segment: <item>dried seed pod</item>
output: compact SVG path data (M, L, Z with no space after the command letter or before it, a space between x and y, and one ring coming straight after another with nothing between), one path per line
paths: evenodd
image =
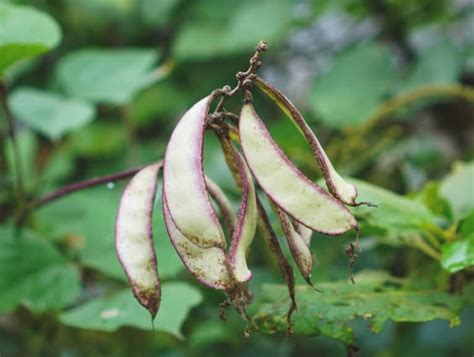
M211 95L202 99L186 112L175 128L169 141L164 162L164 182L163 186L168 204L169 212L178 229L189 239L194 243L204 248L225 246L225 240L223 231L207 193L203 169L203 155L204 133L207 125L206 121L213 96Z
M245 104L242 108L239 121L240 142L247 162L253 174L264 191L276 204L292 217L312 230L331 235L337 235L358 227L355 217L351 213L343 204L306 177L287 157L273 139L251 104Z
M336 171L316 136L304 119L302 115L289 99L279 90L259 77L256 77L255 82L258 88L262 90L265 94L273 100L291 120L308 142L313 152L315 158L320 167L328 188L332 195L346 204L353 206L359 205L356 200L358 194L356 187L342 178Z
M280 222L283 231L292 255L302 275L309 285L312 285L311 278L313 263L313 257L309 247L309 243L297 232L290 219L284 211L277 207L276 209Z
M240 178L242 190L242 199L238 215L236 227L232 237L232 241L230 251L230 261L234 277L237 281L242 282L249 281L253 275L247 266L246 257L247 250L253 240L256 231L257 219L256 194L251 174L243 158L236 148L232 144L233 155Z
M196 279L204 285L215 289L226 290L233 286L233 280L229 273L226 260L227 258L224 249L217 247L203 248L195 244L181 233L177 228L173 221L168 208L166 195L163 193L163 211L164 219L168 234L171 241L181 259L187 268Z
M152 222L153 208L156 191L157 177L162 164L156 164L145 167L135 175L125 189L121 198L116 219L115 234L115 246L120 263L124 269L136 298L150 313L154 319L158 310L160 302L160 283L158 274L156 257L153 244Z

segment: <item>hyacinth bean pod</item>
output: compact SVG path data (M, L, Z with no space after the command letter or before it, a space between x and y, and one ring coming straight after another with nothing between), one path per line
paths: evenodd
M127 276L136 299L147 309L154 319L158 310L160 302L160 283L157 268L157 263L153 243L152 222L153 210L158 174L161 167L161 163L145 167L134 176L125 189L121 198L116 219L115 234L115 247L120 262Z
M236 227L233 236L230 251L230 260L234 277L238 282L245 282L251 279L252 274L247 265L246 256L248 249L253 240L256 231L257 219L256 194L252 177L249 169L243 158L236 148L232 144L233 155L239 175L242 191L242 198L239 210Z
M204 98L198 102L186 112L177 125L172 134L167 147L164 163L163 189L166 195L169 211L174 223L181 232L194 243L204 248L215 247L225 247L225 240L223 231L207 192L203 168L203 153L204 135L207 125L206 121L213 95Z
M292 217L312 230L331 235L339 235L351 229L358 228L355 218L343 204L306 177L287 157L273 139L251 104L247 103L242 108L239 121L240 142L247 162L254 176L265 193L281 208Z
M308 142L315 158L320 167L328 188L332 195L347 205L356 206L357 191L356 187L343 179L334 168L332 164L316 136L304 119L300 112L286 96L279 90L264 80L257 76L255 82L257 87L277 104L293 123Z
M277 207L276 209L280 223L292 255L302 275L308 284L312 285L311 276L313 265L313 257L308 244L305 240L296 230L290 219L284 211Z
M233 280L229 273L226 260L227 258L224 249L217 247L203 248L195 244L181 233L174 223L170 214L167 202L167 198L164 193L163 198L163 215L168 235L175 249L186 267L197 280L205 286L220 290L228 290L233 284Z

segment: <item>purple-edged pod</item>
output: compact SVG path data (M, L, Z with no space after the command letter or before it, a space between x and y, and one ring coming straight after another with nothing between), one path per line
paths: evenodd
M279 90L259 77L255 79L256 86L260 89L278 105L294 124L310 145L314 156L321 170L326 182L328 188L332 195L348 205L357 206L356 200L358 193L356 187L342 178L335 169L316 136L304 119L302 115L289 99Z
M281 209L277 207L276 210L279 220L291 253L302 275L308 283L312 286L311 277L313 266L313 257L307 242L296 230L288 215Z
M225 194L222 190L213 180L206 176L205 178L206 182L206 186L209 193L216 203L220 210L220 212L228 229L228 232L232 233L234 229L236 220L236 216L233 210L231 203Z
M206 189L203 167L203 153L204 135L207 125L206 121L213 96L211 95L199 101L185 113L173 131L167 147L164 161L163 188L168 203L169 211L174 223L183 234L194 243L204 248L215 247L225 247L226 242L223 231Z
M234 285L233 279L230 274L227 265L227 258L224 249L217 247L203 248L195 244L181 233L177 228L173 221L168 208L166 195L164 193L163 198L163 215L167 231L172 244L186 267L197 280L205 286L220 290L227 290Z
M248 249L252 242L255 235L257 224L257 217L256 194L254 185L251 173L243 158L236 148L232 144L233 156L239 174L242 192L242 198L235 228L232 237L232 241L230 249L230 262L233 274L235 278L238 282L245 282L251 279L252 275L251 271L248 269L246 255Z
M296 231L301 237L305 242L308 247L310 246L313 231L297 221L293 220L293 225Z
M358 225L354 216L340 201L333 197L316 184L307 178L288 158L274 140L250 103L243 105L240 115L239 126L240 142L247 162L254 176L261 187L274 203L299 222L312 230L331 235L339 235L351 229L357 229Z
M161 167L161 163L145 167L134 176L126 187L121 198L115 224L115 244L117 255L130 283L136 299L149 311L153 318L156 316L159 306L161 293L159 276L157 270L157 262L153 244L152 221L153 210L158 174Z

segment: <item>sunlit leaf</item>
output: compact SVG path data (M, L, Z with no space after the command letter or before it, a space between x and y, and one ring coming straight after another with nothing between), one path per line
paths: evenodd
M148 312L139 305L129 290L124 290L113 295L93 300L60 315L60 321L67 325L91 330L114 331L123 326L130 326L147 330L152 330L152 326ZM169 333L181 338L181 326L185 320L190 310L202 301L202 296L198 289L187 284L181 283L166 283L162 285L162 297L160 310L154 322L155 330Z
M445 243L442 248L442 252L441 265L447 270L451 273L453 273L463 269L467 267L474 266L474 233L472 233L464 239L457 241L453 242Z
M25 123L31 128L43 134L53 140L58 139L68 133L76 130L87 124L94 119L95 113L95 107L84 101L75 99L70 99L54 93L25 87L17 90L13 92L10 98L10 104L12 111L17 118Z
M409 239L411 235L416 234L423 230L426 225L434 224L436 218L421 202L404 197L385 189L360 180L353 179L349 180L357 187L360 201L367 201L377 205L377 207L365 207L363 206L352 209L354 213L372 228L381 229L386 232L387 236L392 243L399 243L404 239Z
M35 57L55 47L59 42L61 38L61 32L59 26L50 16L31 7L25 6L13 5L2 2L0 5L0 77L7 68L19 61Z
M387 273L366 271L355 276L356 285L352 284L348 281L340 281L319 283L318 287L325 293L319 293L309 286L298 286L296 290L298 305L298 311L293 315L294 327L294 333L298 335L322 335L334 338L347 344L353 342L354 338L350 321L361 318L369 321L371 332L380 333L386 321L391 320L398 322L424 322L439 319L448 320L452 327L460 324L459 314L463 306L463 298L434 290L418 288L408 280L391 277ZM277 331L286 331L287 327L285 317L289 302L286 286L278 285L264 285L253 316L262 331L273 333Z

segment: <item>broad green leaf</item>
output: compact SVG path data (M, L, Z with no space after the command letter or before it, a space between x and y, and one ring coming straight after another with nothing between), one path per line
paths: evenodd
M474 233L472 233L464 239L457 241L445 243L442 248L442 253L441 264L443 268L447 270L451 273L454 273L468 267L474 266Z
M75 97L92 101L96 103L116 104L121 105L130 102L137 92L154 82L158 77L152 69L158 59L158 55L155 50L141 48L109 49L90 48L76 51L69 54L60 61L57 68L57 76L61 85L68 94Z
M373 333L380 333L386 321L391 320L398 322L424 322L439 319L449 320L450 326L455 326L460 324L459 314L463 306L463 298L434 290L417 288L417 284L405 280L392 277L384 272L365 271L355 276L356 285L351 284L348 280L321 283L317 286L325 293L319 293L309 286L297 286L296 291L298 309L293 316L294 326L294 333L298 335L322 335L337 339L346 344L354 342L350 321L360 318L370 321L370 328ZM273 333L277 331L287 331L285 316L289 303L287 287L282 285L264 285L260 297L255 303L253 318L262 331L269 333Z
M325 125L336 128L360 126L373 113L383 101L390 91L394 75L388 50L384 46L371 43L367 43L351 49L341 54L327 71L317 78L311 92L311 104L320 117L318 117Z
M174 45L173 52L177 60L205 60L222 56L226 56L250 51L255 48L258 41L264 39L276 47L287 32L291 18L291 2L283 0L277 1L261 0L258 1L225 2L221 5L229 9L225 12L220 12L217 17L212 17L208 13L219 9L212 0L197 4L201 10L197 8L197 19L187 23L178 35ZM223 13L233 15L222 18Z
M467 216L474 208L474 161L466 163L456 163L453 168L452 172L445 177L441 184L440 194L448 200L451 206L455 219L460 220Z
M127 289L110 296L92 300L76 308L70 310L60 315L60 321L67 325L90 330L114 331L123 326L131 326L142 329L148 330L152 330L152 326L149 314L144 308L140 306L133 296L132 292ZM181 338L183 337L180 331L182 325L191 309L202 302L202 296L198 289L187 284L181 283L166 283L162 285L162 297L160 309L154 322L155 330L169 333Z
M58 200L38 210L36 216L38 224L45 233L52 237L70 242L79 250L79 258L82 263L107 275L122 280L127 280L116 255L114 243L114 230L116 214L121 193L124 185L115 184L110 189L105 186L93 188L72 194ZM162 216L160 204L157 202L155 209L154 227L154 239L160 277L164 279L174 277L183 269L183 265L169 241Z
M61 34L59 26L50 16L31 7L0 3L0 77L7 68L19 61L35 57L55 47L61 39Z
M367 201L375 204L379 207L365 207L363 206L352 209L354 213L372 228L381 229L387 234L387 238L393 243L410 242L410 236L420 233L425 227L434 223L436 217L420 202L401 196L390 191L363 181L355 179L349 179L357 188L359 193L358 199L361 201Z
M424 51L421 55L408 77L407 77L398 91L403 92L423 85L436 84L444 84L455 83L461 74L463 63L461 53L457 47L452 42L440 41L440 42Z
M34 312L41 312L60 309L74 302L80 293L80 276L77 268L66 260L51 244L29 233L16 237L12 229L5 227L0 227L0 292L0 312L9 312L21 305Z
M31 128L43 134L52 140L56 140L68 133L76 130L86 125L95 118L95 107L84 101L75 99L70 99L54 93L25 87L15 90L9 99L9 101L13 114Z

